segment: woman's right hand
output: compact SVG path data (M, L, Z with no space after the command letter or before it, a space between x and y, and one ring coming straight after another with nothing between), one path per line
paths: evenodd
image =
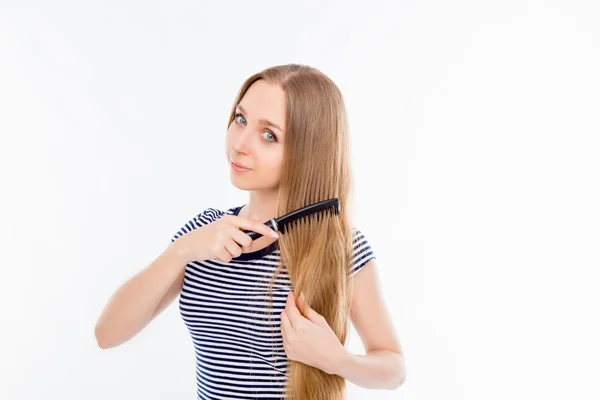
M249 230L260 233L264 236L278 237L276 232L264 224L247 218L234 215L226 214L214 221L199 228L193 230L179 237L176 241L170 244L176 248L176 251L189 261L197 261L211 259L215 259L224 262L229 262L235 257L248 252L252 242L252 238L240 229Z

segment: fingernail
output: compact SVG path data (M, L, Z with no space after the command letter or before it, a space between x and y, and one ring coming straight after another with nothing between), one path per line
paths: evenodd
M279 236L275 231L271 231L272 236L276 238L280 237Z

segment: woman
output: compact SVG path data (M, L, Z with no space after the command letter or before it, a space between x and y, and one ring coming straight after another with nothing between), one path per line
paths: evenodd
M352 181L347 120L342 94L334 83L317 69L302 65L292 64L269 68L248 78L239 91L229 118L225 150L233 185L249 192L248 204L227 209L211 208L202 211L187 223L172 237L170 245L152 264L125 283L112 297L99 319L95 331L100 348L114 347L130 339L155 318L179 295L180 313L190 332L196 353L198 398L279 399L283 397L303 400L344 399L346 379L365 388L396 389L405 379L404 359L390 318L380 292L374 254L365 237L351 222ZM336 197L341 202L339 215L317 214L299 222L279 237L264 222L310 204ZM345 348L349 326L348 319L352 322L365 347L366 355L350 354ZM264 235L254 241L241 230L252 230Z

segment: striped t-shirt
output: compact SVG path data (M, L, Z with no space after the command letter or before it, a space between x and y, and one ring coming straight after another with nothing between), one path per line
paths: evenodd
M293 289L286 270L282 268L273 284L273 303L269 311L269 283L280 262L280 252L277 240L261 250L242 254L227 263L213 260L193 261L186 265L184 282L179 299L180 314L191 335L196 357L197 399L283 399L286 380L287 359L282 340L279 315L285 308L287 294ZM172 238L172 242L188 232L212 222L226 214L237 215L243 205L224 211L209 207L185 224ZM363 233L354 228L354 247L351 265L351 276L355 275L367 262L376 257Z

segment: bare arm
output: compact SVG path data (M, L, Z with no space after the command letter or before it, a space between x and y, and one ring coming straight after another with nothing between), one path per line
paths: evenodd
M240 228L249 229L264 235L276 234L269 227L261 223L237 216L226 215L210 223L205 223L209 216L206 211L186 224L181 231L185 233L172 242L163 253L147 267L124 283L112 296L105 307L95 327L95 334L98 345L104 349L117 346L129 340L143 329L175 299L181 290L187 263L193 260L203 260L217 258L227 262L239 255L252 244L252 238L240 230ZM200 217L205 214L206 220Z
M381 286L375 259L371 259L355 278L355 289L352 303L351 320L364 345L366 351L365 355L347 353L337 374L361 387L394 390L403 384L406 378L406 370L403 352L394 327L393 322L381 293Z
M147 325L155 319L159 315L177 298L181 291L183 286L185 272L185 268L183 268L175 281L165 294L156 307L154 311L149 320Z
M94 331L99 347L105 349L117 346L131 339L145 327L171 303L181 290L187 259L177 252L173 246L170 246L162 253L147 267L128 280L112 295L98 320Z

